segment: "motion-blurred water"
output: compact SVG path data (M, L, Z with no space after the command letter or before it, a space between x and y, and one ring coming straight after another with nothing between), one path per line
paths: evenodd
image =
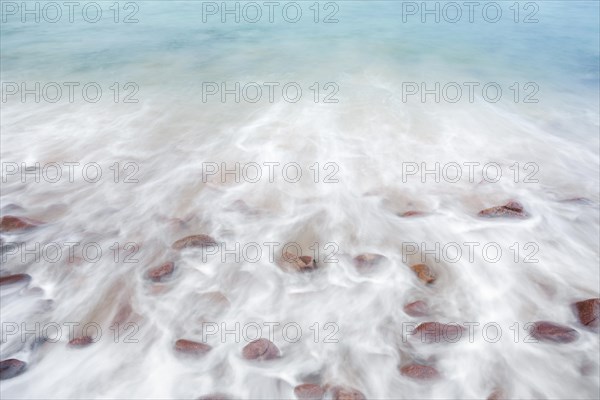
M2 233L3 242L40 243L97 242L104 252L97 262L39 259L6 249L0 274L27 273L33 277L28 286L1 288L2 359L15 358L28 362L27 372L0 384L2 398L192 398L221 391L242 399L294 399L293 387L305 381L353 386L371 399L484 399L497 387L510 399L596 399L600 393L599 335L580 325L570 303L599 296L599 2L538 1L537 23L515 23L511 2L497 2L505 13L498 23L487 22L476 12L474 22L421 22L419 13L404 20L402 1L337 1L336 23L321 23L332 9L319 2L319 23L314 23L311 2L299 2L304 13L299 23L288 23L276 12L275 23L221 22L219 13L203 22L202 1L137 1L136 24L114 23L110 2L100 2L105 14L96 24L84 20L26 23L3 10L1 50L3 95L1 120L2 214L25 216L46 222L41 227L21 233ZM206 337L213 349L199 360L175 354L173 342L180 338L202 341L208 325L234 330L236 325L278 323L273 338L283 357L262 363L242 359L245 340L219 334ZM404 339L407 326L425 321L478 323L472 340L427 345ZM207 257L197 249L174 255L171 244L182 236L205 233L232 249L259 242L262 253L255 262L232 254ZM5 92L12 83L78 82L74 101L40 102ZM272 103L264 96L255 103L206 95L206 82L277 83ZM77 166L71 183L65 174L56 184L20 169L54 162L98 163L103 175L97 183L88 183ZM528 343L526 323L545 319L578 329L580 338L570 344ZM269 249L268 243L299 243L304 254L317 255L318 270L305 274L283 272L272 259L281 256L282 244ZM459 82L465 91L457 103L405 93L412 83ZM83 349L69 348L66 323L95 324L103 328L99 341ZM521 220L477 218L480 209L519 200L531 217ZM412 360L425 361L439 369L442 378L422 384L400 374L397 367ZM28 328L58 324L64 334L54 343L31 346L37 334L22 335L22 323ZM233 169L236 163L262 165L263 178L254 183L252 178L210 173L215 165ZM146 278L147 270L175 257L176 270L171 280L155 285ZM365 252L384 254L388 259L369 274L356 269L351 258ZM439 277L433 285L424 285L407 266L420 262L421 254ZM463 177L423 175L422 163L429 167L461 164ZM430 317L410 317L402 306L420 298L430 303ZM464 254L456 261L426 251L458 242ZM104 90L98 103L84 102L80 88L94 81ZM280 88L291 81L302 87L302 97L295 103L285 100ZM498 102L489 102L480 89L492 81L504 90ZM296 322L303 332L297 342L285 338L282 326ZM491 321L501 328L502 338L487 341L482 327ZM484 164L500 165L502 174L497 182L487 182L485 176ZM292 181L280 167L297 162L303 174L297 183ZM481 252L486 243L497 243L504 251L497 261ZM120 312L119 323L133 322L117 339L111 326ZM131 263L124 262L126 242L139 245ZM464 82L479 82L472 102L466 99ZM404 218L397 215L412 210L427 212L422 218ZM120 22L133 9L120 2ZM466 243L476 243L473 260L468 260ZM264 163L276 163L271 183ZM517 1L521 20L531 11ZM464 163L477 163L470 180ZM522 101L531 93L537 102Z

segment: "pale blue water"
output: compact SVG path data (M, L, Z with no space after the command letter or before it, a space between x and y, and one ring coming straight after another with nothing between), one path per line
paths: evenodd
M104 8L103 19L94 24L85 22L76 12L74 23L69 23L65 15L56 23L20 23L19 16L7 15L7 22L2 24L2 79L60 79L72 75L101 76L108 74L166 85L183 78L188 86L208 76L217 79L232 79L245 74L307 74L327 71L333 79L343 73L357 73L373 65L386 66L411 79L417 70L422 77L435 78L441 71L463 73L475 79L535 80L551 85L552 90L594 93L599 89L599 6L597 1L539 1L534 23L515 23L510 1L499 2L504 12L498 23L486 22L476 8L473 23L468 22L464 7L461 21L433 23L433 16L428 16L427 23L421 23L419 14L406 16L408 22L403 22L401 1L338 1L337 23L313 23L309 1L301 2L304 14L298 23L288 23L276 12L275 23L268 23L266 15L254 25L243 20L236 24L229 15L226 23L220 22L220 15L207 16L209 22L202 22L202 1L140 1L134 17L139 23L113 23L112 2L101 1ZM528 9L520 11L520 20L533 11ZM332 10L321 11L321 19ZM130 12L121 10L121 19ZM169 75L176 71L178 76Z

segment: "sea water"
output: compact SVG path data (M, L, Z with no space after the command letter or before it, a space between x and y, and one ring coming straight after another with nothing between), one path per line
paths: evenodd
M217 391L241 399L294 399L294 386L307 382L355 387L370 399L483 399L499 387L509 399L598 399L600 368L598 334L582 326L570 307L573 302L599 296L599 6L597 1L480 2L471 15L465 2L297 1L283 15L284 1L275 7L271 19L266 2L237 2L221 2L136 0L132 2L79 2L70 17L68 6L58 1L61 18L43 2L25 2L2 2L1 77L2 214L33 218L45 223L32 230L3 233L2 275L26 273L33 277L28 286L2 288L2 359L15 358L28 362L26 373L0 383L2 398L194 398ZM473 331L455 343L416 344L406 332L424 320L472 325ZM566 344L534 342L528 334L528 323L546 319L578 330L579 340ZM270 337L281 351L281 358L259 363L242 359L242 349L254 336ZM278 268L276 260L291 248L316 258L318 269L309 273L291 273ZM199 249L174 253L171 244L183 236L203 233L211 236L223 246L216 252ZM518 200L529 214L527 219L480 219L479 210ZM441 378L423 383L402 375L397 367L413 361L434 365ZM180 357L172 345L179 337L208 343L213 349L201 358ZM355 267L352 257L365 252L383 254L387 259L367 274ZM174 276L159 284L147 280L148 269L174 259ZM408 266L420 262L431 265L438 278L431 286L420 282ZM426 300L431 311L428 317L410 317L402 307L414 300ZM66 344L86 327L97 342L80 350ZM407 210L424 212L422 217L401 217ZM76 243L71 258L66 243Z

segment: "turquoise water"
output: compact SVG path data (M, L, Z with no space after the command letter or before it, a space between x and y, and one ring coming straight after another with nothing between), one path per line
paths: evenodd
M393 68L396 75L436 77L441 73L461 73L476 79L528 79L556 85L561 89L597 91L599 78L598 1L536 1L539 9L533 17L538 23L513 22L515 17L511 2L498 2L504 14L497 23L485 22L481 13L475 12L474 23L469 23L465 7L458 23L445 22L435 23L432 15L422 24L419 14L405 16L407 22L403 22L402 1L340 1L335 16L337 23L314 23L311 2L300 2L304 14L298 23L287 23L279 12L274 14L274 23L269 23L265 14L258 23L234 22L232 15L222 24L219 14L206 16L207 22L202 21L202 1L141 1L134 16L138 23L114 23L110 2L99 2L104 6L103 18L96 23L88 23L76 12L74 23L69 23L65 14L58 22L22 23L17 15L6 15L7 22L2 25L2 79L59 79L65 76L115 74L137 80L168 84L178 77L166 75L175 71L192 84L207 76L223 79L232 79L244 74L314 74L327 72L328 78L335 78L344 73L358 73L373 66ZM520 10L519 19L525 19L534 9ZM120 19L124 19L133 9L121 10ZM322 19L335 9L320 10Z

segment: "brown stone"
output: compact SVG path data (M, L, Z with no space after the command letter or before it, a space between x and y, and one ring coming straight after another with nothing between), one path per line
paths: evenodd
M487 400L502 400L506 398L504 393L502 389L495 389L487 398Z
M174 269L174 263L169 261L157 267L153 268L148 271L148 278L155 282L160 282L165 280L173 273Z
M83 337L78 337L73 339L69 342L69 346L78 348L85 347L93 343L93 339L89 336L81 336Z
M424 343L443 342L453 343L459 341L462 337L464 329L462 326L455 324L447 324L436 322L426 322L418 325L412 333L414 335L418 334L418 338Z
M513 211L518 212L524 212L524 209L522 204L516 201L512 200L503 206L506 208Z
M251 342L243 348L242 354L245 359L252 360L268 360L280 357L280 352L276 345L266 339L262 338Z
M19 375L23 373L28 365L24 362L16 359L8 359L0 361L0 380L10 379Z
M418 317L425 316L429 314L429 309L427 303L421 300L419 300L406 304L404 307L404 312L409 315L414 317Z
M575 341L579 337L579 333L575 330L569 327L551 322L545 321L537 321L531 330L532 337L541 341L546 341L558 343L567 343Z
M31 276L27 274L13 274L15 275L10 275L1 277L0 280L0 286L15 284L15 283L26 284L30 282L31 280Z
M477 216L483 217L494 218L501 217L524 218L528 216L523 207L519 202L513 201L509 201L508 203L502 206L498 206L485 209L479 212Z
M372 253L364 253L355 257L354 260L355 265L358 269L365 270L369 270L378 265L386 259L386 257L380 254Z
M198 235L193 235L182 238L173 243L172 247L177 250L181 250L187 248L200 248L212 246L217 245L217 242L211 237L207 235L203 234L196 234Z
M282 257L277 264L284 270L291 271L308 272L313 270L317 268L315 260L310 256L298 256L292 253L286 252L282 255Z
M228 395L220 393L212 393L214 394L210 394L199 397L197 400L230 400L233 398Z
M23 230L33 228L37 226L42 224L42 222L27 218L23 217L19 217L13 216L8 215L1 218L0 221L0 232L7 232Z
M133 314L133 309L131 305L127 302L120 305L112 321L112 324L122 325L126 323L131 322L130 320Z
M421 211L411 210L409 211L407 211L401 214L401 217L417 217L426 215L427 214Z
M423 282L427 284L433 283L436 279L435 275L431 269L425 264L415 264L410 267L417 275L418 278Z
M581 323L586 326L597 329L600 324L600 298L594 298L586 300L573 303L578 317Z
M180 339L175 342L175 348L178 352L195 355L201 355L205 354L210 351L212 347L206 344L189 340L184 339Z
M296 397L300 400L321 400L326 392L320 385L307 383L299 385L294 388L294 393Z
M358 390L350 387L335 386L331 388L332 398L334 400L367 400L364 394Z
M411 363L400 368L400 373L404 376L414 379L423 380L430 380L434 379L439 378L440 374L434 367L429 366L415 363Z

